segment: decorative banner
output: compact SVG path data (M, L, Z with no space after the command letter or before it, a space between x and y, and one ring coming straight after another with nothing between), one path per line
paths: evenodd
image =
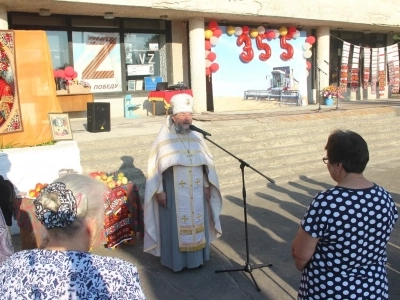
M350 49L350 43L344 42L343 43L342 57L341 66L341 76L340 83L341 87L343 90L347 90L348 76L348 65Z
M371 74L371 94L376 94L376 84L378 80L378 48L373 48L372 51L372 55Z
M368 88L368 85L370 77L370 73L371 57L371 49L369 48L365 48L363 49L364 53L364 67L363 84L363 88L366 89Z
M14 42L14 35L13 31L0 31L0 76L1 74L0 83L0 134L17 132L18 131L22 131L22 125L20 112L19 101L15 69Z
M115 92L122 91L121 63L120 38L119 33L79 32L73 32L72 34L74 65L77 73L82 75L81 79L89 83L93 93ZM152 64L153 57L142 56L142 64Z
M391 85L391 92L395 94L399 93L399 53L398 44L394 44L396 45L388 46L387 49L387 59L389 71L389 83L387 84Z
M352 91L356 91L359 86L359 67L360 51L360 47L358 46L354 46L353 51L352 63L351 74L351 89Z
M379 90L379 94L380 96L384 96L385 86L385 49L383 46L382 48L378 48L378 70Z

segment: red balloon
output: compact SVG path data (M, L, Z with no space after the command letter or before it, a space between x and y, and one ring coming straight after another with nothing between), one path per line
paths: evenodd
M207 59L211 61L211 62L215 60L216 58L216 53L212 52L210 52L207 57Z
M256 44L258 49L260 50L264 50L266 52L259 55L259 59L262 61L265 61L269 59L271 56L271 50L270 46L266 43L263 43L263 38L264 40L267 36L267 34L263 33L265 34L259 34L256 38Z
M249 34L250 28L247 26L243 26L242 29L242 33L245 34Z
M211 65L209 69L211 70L211 72L215 73L214 72L218 71L219 67L220 66L216 63L214 63L212 64Z
M312 44L316 43L314 42L316 41L314 36L310 36L306 38L306 42L307 42L312 45Z
M274 31L270 31L266 33L267 38L270 39L274 39L275 37L275 32Z
M293 35L296 31L296 28L294 26L290 26L288 29L288 34L289 34Z
M310 61L306 61L306 70L310 70L312 65Z
M213 36L215 36L219 38L222 34L222 30L219 28L217 28L217 29L213 31Z
M286 36L281 36L280 39L280 44L281 48L286 50L286 52L281 53L281 59L286 60L292 59L294 52L293 46L286 42Z
M65 78L66 75L65 74L64 70L57 70L55 73L56 77Z
M286 34L285 38L286 36L286 40L292 39L293 37L293 35L288 33L289 34Z
M212 46L209 40L205 40L205 50L210 50Z
M71 77L73 76L74 72L74 71L73 67L69 66L67 67L66 67L64 71L66 76Z
M208 25L208 28L213 31L217 29L218 27L218 23L215 21L210 21Z
M78 77L78 74L75 70L74 73L72 77L74 79Z
M211 75L211 72L210 68L206 68L206 75Z
M246 63L250 62L253 59L254 55L254 50L253 52L250 36L243 33L237 38L237 46L239 46L240 47L243 43L244 45L242 49L243 49L243 51L239 56L242 61Z
M66 76L65 79L68 80L72 80L72 77Z

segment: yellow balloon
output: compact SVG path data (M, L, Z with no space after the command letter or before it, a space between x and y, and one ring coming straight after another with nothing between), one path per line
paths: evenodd
M259 33L258 33L257 29L253 29L255 28L251 29L249 34L251 38L256 38L257 37Z
M281 36L283 36L287 35L288 31L286 27L281 27L280 29L279 27L279 32Z
M227 34L230 36L234 34L235 32L235 27L231 26L228 26L226 30Z
M208 29L206 30L205 31L205 37L206 39L210 39L213 35L213 34L212 30Z

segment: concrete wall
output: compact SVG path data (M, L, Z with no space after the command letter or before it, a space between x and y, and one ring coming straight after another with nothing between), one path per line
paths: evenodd
M325 0L305 0L296 2L292 0L272 0L268 1L244 0L229 0L211 1L193 0L183 1L161 0L134 1L134 5L133 1L119 0L114 0L112 3L115 11L120 6L121 9L133 6L140 8L150 8L159 14L158 10L169 10L169 14L174 10L183 17L191 12L198 14L203 12L209 15L214 13L219 15L266 16L282 18L298 18L311 21L322 20L326 22L332 21L336 21L359 24L385 24L398 26L398 21L400 17L400 11L395 9L399 5L398 0L373 1L357 0L350 1L346 0L329 1ZM58 2L66 3L99 4L106 5L110 4L110 0L64 0Z

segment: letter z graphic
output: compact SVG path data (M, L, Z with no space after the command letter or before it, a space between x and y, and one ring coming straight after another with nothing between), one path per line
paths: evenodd
M82 74L82 79L95 79L114 78L114 72L113 70L105 71L97 71L98 68L110 53L112 50L116 45L116 38L111 38L102 48L100 51L84 70Z

